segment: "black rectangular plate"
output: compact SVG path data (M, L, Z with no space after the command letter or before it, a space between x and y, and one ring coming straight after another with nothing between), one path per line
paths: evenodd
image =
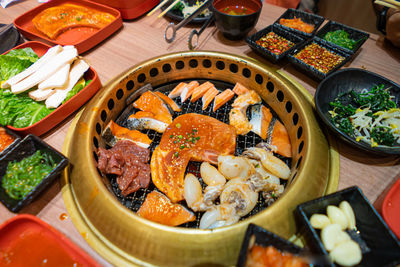
M28 135L5 155L4 157L0 159L0 200L11 212L17 212L21 209L29 204L35 198L57 178L59 174L68 164L68 159L59 152L50 146L35 135ZM25 197L23 199L19 200L14 199L9 196L1 185L3 177L7 169L8 162L19 161L33 154L38 150L39 150L52 156L53 160L57 163L56 167Z
M360 40L352 50L344 47L340 47L347 51L356 53L359 49L369 37L370 35L367 33L351 27L334 21L330 21L322 27L317 33L316 36L322 39L324 38L325 34L329 32L338 30L342 30L346 31L349 35L349 38L355 40Z
M6 156L7 152L11 150L15 145L21 141L21 140L20 136L15 133L6 127L1 125L0 124L0 128L3 128L7 134L8 134L14 137L15 139L11 144L2 151L0 151L0 160L5 154Z
M315 35L316 32L323 22L324 22L325 18L321 16L315 14L309 13L291 8L288 8L275 22L275 23L280 25L287 30L288 30L298 35L308 38L310 38ZM299 18L304 22L309 24L314 25L314 29L312 33L307 33L288 27L281 25L279 22L281 18L288 19L292 19L295 17Z
M332 73L340 68L344 65L351 59L354 54L346 51L342 49L338 46L331 44L331 43L317 37L315 37L307 41L302 45L288 54L288 60L297 68L301 70L310 76L318 80L322 80ZM329 51L339 55L345 57L345 58L341 63L337 65L326 74L319 71L313 67L294 57L295 53L296 54L313 42L325 48Z
M284 58L289 53L301 45L305 40L305 39L294 34L286 30L279 24L275 24L267 27L246 38L247 44L255 51L272 62L275 63ZM293 42L295 45L284 52L278 55L273 53L267 49L257 44L256 41L265 35L269 33L269 32L273 32L282 37L283 37L289 41Z
M357 266L362 267L391 266L395 266L400 263L400 243L384 221L367 199L359 188L355 186L343 190L302 204L298 205L295 211L295 216L301 231L304 234L307 244L311 251L328 255L328 253L325 249L319 236L320 231L313 228L310 223L309 219L314 213L326 214L326 206L331 205L338 206L341 201L345 200L349 202L355 214L357 231L353 231L350 235L360 246L363 252L361 263Z

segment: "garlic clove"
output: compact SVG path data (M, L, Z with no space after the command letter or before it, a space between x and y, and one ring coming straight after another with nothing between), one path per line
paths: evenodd
M360 248L358 244L352 240L348 240L338 245L330 252L330 256L333 261L341 265L342 266L352 266L356 265L360 263L362 259L362 253Z
M340 225L338 224L330 224L328 225L322 229L321 234L321 239L324 246L326 250L331 251L334 249L337 243L338 236L340 236L340 233L343 232Z
M339 207L343 212L346 215L348 223L348 228L351 229L355 229L356 227L356 221L355 217L354 212L350 204L346 201L342 201L339 205Z
M323 214L313 214L310 219L310 223L313 228L318 229L322 229L328 225L332 223L331 222L327 216Z
M346 229L348 226L348 222L347 217L343 211L337 207L332 205L329 205L327 208L327 214L330 220L333 224L338 224L340 225L342 230Z

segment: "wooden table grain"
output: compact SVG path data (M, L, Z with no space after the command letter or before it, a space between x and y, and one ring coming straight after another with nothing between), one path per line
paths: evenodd
M149 17L145 16L135 20L125 21L122 28L98 45L83 54L97 72L103 85L115 76L132 66L150 58L169 53L188 50L187 42L190 31L198 26L188 26L178 31L176 40L169 45L164 39L164 30L171 21L166 18L157 19L157 14ZM392 184L397 180L400 173L399 157L374 157L355 150L339 141L340 161L340 173L339 190L354 185L359 186L370 201L378 208L383 197ZM34 202L20 212L36 215L63 233L82 248L102 265L107 266L112 266L93 250L85 241L85 233L79 233L69 218L63 219L63 214L68 214L63 201L60 183L55 183ZM372 71L390 79L400 84L400 49L396 48L379 36L372 34L352 61L344 66L349 67L362 68ZM302 85L313 95L318 83L295 69L287 62L275 65L256 54L246 45L245 41L229 41L213 26L207 28L200 37L198 49L226 52L254 58L267 65L283 71L292 77ZM10 24L13 19L38 5L37 0L24 0L11 5L5 9L0 8L0 23ZM41 137L56 149L61 150L67 131L75 114ZM271 24L283 13L284 9L269 5L264 5L259 21L251 34ZM0 223L16 215L8 211L4 206L0 205Z

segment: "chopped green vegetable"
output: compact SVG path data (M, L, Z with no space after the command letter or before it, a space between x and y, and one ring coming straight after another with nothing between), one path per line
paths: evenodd
M10 197L14 199L22 199L32 191L57 165L54 161L51 156L38 150L31 156L25 158L19 162L16 161L10 162L8 164L6 172L2 180L2 186Z
M349 33L343 30L335 30L337 31L327 32L323 38L324 39L327 41L334 43L342 47L347 48L351 50L353 50L356 46L361 40L355 41L357 40L354 40L349 37Z
M85 83L79 83L79 82L73 87L71 91L68 92L67 96L62 103L63 104L65 103L74 96L88 85L92 80L87 80L89 81L85 81Z

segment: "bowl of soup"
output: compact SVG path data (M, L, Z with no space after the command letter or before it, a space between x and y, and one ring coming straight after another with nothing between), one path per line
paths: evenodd
M262 0L214 0L212 7L214 13L216 26L221 33L228 39L233 40L237 40L245 38L249 32L253 29L257 22L259 18L262 7Z

